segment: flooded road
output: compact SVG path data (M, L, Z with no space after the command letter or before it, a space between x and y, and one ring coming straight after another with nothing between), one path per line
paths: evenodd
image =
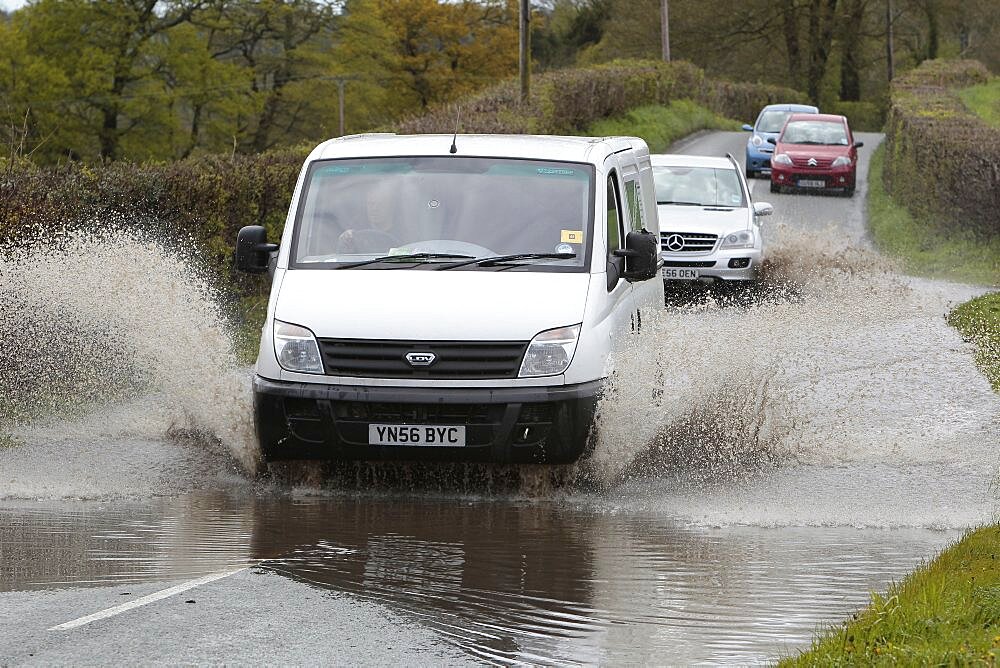
M49 591L82 586L130 591L137 582L185 580L242 566L290 580L284 595L299 598L295 583L380 606L434 631L442 644L456 647L466 659L500 663L751 662L801 643L818 626L864 604L869 588L878 588L954 536L953 532L900 529L891 531L803 527L778 530L755 527L705 528L675 522L666 516L583 496L544 501L444 498L406 495L327 498L237 498L196 493L151 502L17 505L0 510L4 554L0 567L5 590ZM210 585L190 595L202 602L219 596ZM243 594L274 596L273 589L257 592L251 579ZM11 646L0 645L6 660L18 659ZM307 657L290 654L288 660L305 662Z
M58 419L10 421L14 441L0 446L0 624L11 631L0 637L0 664L47 663L559 663L761 663L805 647L818 627L838 622L968 528L995 518L1000 400L972 364L969 348L943 320L950 306L976 293L978 288L905 278L869 249L863 225L863 187L855 198L767 194L767 182L756 181L755 197L776 205L766 232L774 247L771 294L749 306L699 301L675 306L654 322L656 349L624 351L616 367L627 381L614 384L602 406L593 461L570 471L398 466L311 467L253 480L242 473L249 435L248 376L227 358L223 330L206 291L192 288L181 265L150 273L156 252L123 239L129 259L106 285L64 280L60 254L30 256L20 286L0 280L5 302L23 306L16 328L7 323L0 366L0 410L12 411L10 397L28 397L29 379L50 379L49 405L73 407ZM743 133L712 133L686 143L687 152L742 155ZM65 336L80 354L53 358L37 342ZM110 400L93 390L110 366L116 369ZM154 284L156 296L136 299L136 285ZM862 167L879 138L868 134ZM57 317L74 324L69 333L55 326ZM88 259L73 266L88 277ZM204 351L192 365L190 350Z

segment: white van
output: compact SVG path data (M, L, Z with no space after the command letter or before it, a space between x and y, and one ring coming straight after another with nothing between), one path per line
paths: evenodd
M254 377L255 418L263 459L413 459L567 463L583 454L614 346L641 331L642 309L663 309L656 205L648 147L641 139L479 135L372 135L337 138L319 145L306 160L293 195L280 247L267 243L262 226L243 227L236 242L237 269L265 273L276 249L271 294Z

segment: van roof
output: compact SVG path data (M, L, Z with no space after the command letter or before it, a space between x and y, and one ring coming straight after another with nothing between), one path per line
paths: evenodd
M604 156L624 150L633 149L641 156L649 153L644 141L635 137L593 137L529 135L471 134L458 134L454 141L459 151L454 155L522 158L578 162L603 162ZM335 138L319 144L309 156L309 160L362 157L380 157L409 155L432 156L450 156L453 134L399 135L388 133L368 133Z
M675 154L654 154L650 156L653 166L698 167L730 169L736 168L733 162L727 157Z

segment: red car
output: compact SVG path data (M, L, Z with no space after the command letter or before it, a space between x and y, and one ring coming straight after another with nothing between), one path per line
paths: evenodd
M839 189L847 196L853 196L856 184L857 148L863 146L863 142L856 142L845 117L840 115L822 114L792 114L787 120L779 137L768 141L776 144L771 162L771 192L780 192L784 187L820 190Z

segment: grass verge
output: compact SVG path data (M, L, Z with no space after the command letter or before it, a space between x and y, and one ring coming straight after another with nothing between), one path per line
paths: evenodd
M972 342L976 348L975 358L977 364L989 381L995 391L1000 392L1000 291L982 296L961 304L949 314L948 320L963 336L966 340Z
M906 208L896 203L885 190L882 178L884 166L884 149L881 145L873 154L869 174L868 213L869 227L876 244L883 252L901 259L906 270L913 274L985 285L1000 285L1000 237L988 242L956 234L947 236L914 218Z
M1000 652L1000 526L988 526L967 533L961 540L944 550L937 558L908 575L902 582L891 586L885 595L873 594L871 604L849 621L831 628L813 643L811 648L798 656L783 659L778 666L855 665L976 665L995 666Z
M653 153L662 153L674 142L697 131L706 129L729 130L740 130L741 124L737 121L726 118L689 100L678 100L665 105L653 105L638 107L622 115L597 121L589 125L585 134L591 136L607 136L620 135L637 136L645 140Z
M960 90L958 94L965 106L975 113L985 122L992 127L1000 129L1000 78L994 78L987 83L974 86Z

